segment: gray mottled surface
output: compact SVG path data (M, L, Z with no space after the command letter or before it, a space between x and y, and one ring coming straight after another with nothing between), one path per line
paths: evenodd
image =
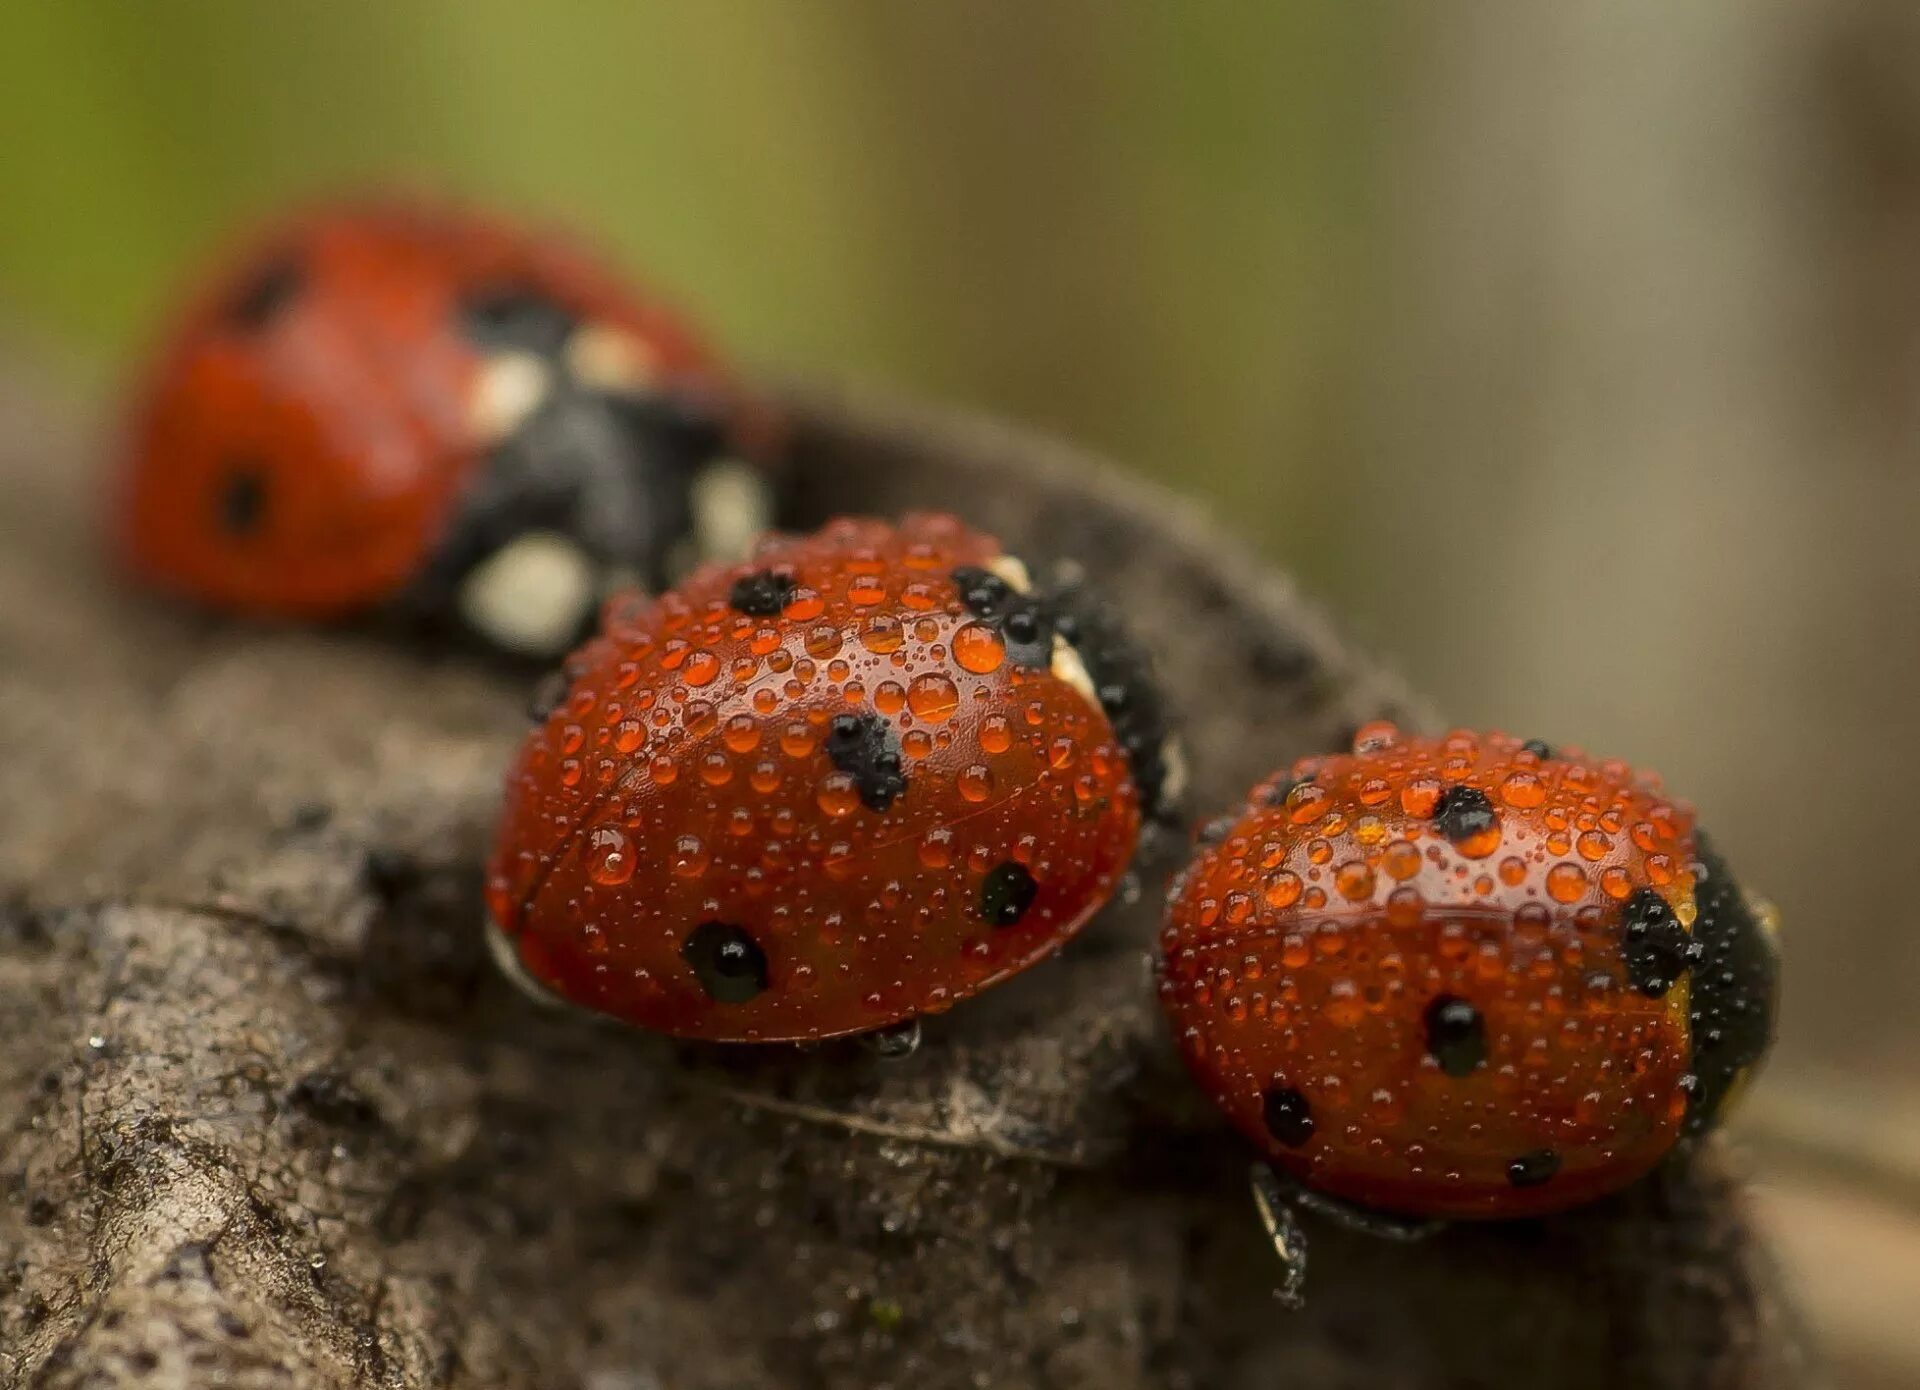
M19 388L0 387L0 1100L0 1386L460 1386L659 1390L1002 1387L1799 1387L1812 1382L1720 1154L1601 1208L1550 1223L1458 1229L1418 1248L1378 1245L1317 1226L1310 1309L1282 1313L1244 1189L1245 1155L1180 1077L1151 999L1146 960L1167 855L1145 866L1140 901L1113 909L1060 958L932 1023L916 1056L885 1063L853 1045L757 1052L686 1049L534 1008L493 976L478 940L477 876L504 761L521 731L524 683L457 659L409 654L371 636L234 628L119 591L92 545L87 450ZM1318 613L1172 503L1061 447L987 426L815 399L803 409L794 458L800 513L951 505L1035 558L1078 555L1155 643L1187 727L1200 808L1221 809L1259 774L1377 714L1422 715L1395 681L1342 645Z

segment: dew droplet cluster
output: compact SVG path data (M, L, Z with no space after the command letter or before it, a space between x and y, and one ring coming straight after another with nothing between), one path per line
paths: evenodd
M998 556L998 544L947 516L917 515L895 524L846 518L807 538L769 537L744 564L708 567L657 599L626 595L609 602L599 635L569 659L565 684L516 760L488 883L489 910L533 978L571 1001L666 1033L725 1040L795 1040L864 1031L940 1010L1054 952L1113 893L1133 853L1141 812L1129 761L1099 703L1044 664L1009 661L1002 637L969 611L954 572L979 570Z
M1255 788L1243 813L1203 848L1175 886L1162 939L1161 996L1191 1068L1236 1124L1286 1169L1324 1191L1380 1209L1428 1215L1507 1216L1564 1208L1620 1186L1650 1168L1681 1134L1696 1089L1689 1025L1697 860L1693 811L1624 764L1488 732L1414 738L1378 723L1358 730L1352 753L1301 760Z

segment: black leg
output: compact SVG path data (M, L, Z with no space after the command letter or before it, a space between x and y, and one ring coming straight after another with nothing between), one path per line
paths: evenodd
M1304 1306L1304 1286L1307 1264L1307 1243L1294 1209L1291 1192L1283 1187L1273 1170L1263 1164L1254 1164L1250 1171L1250 1185L1255 1206L1280 1262L1282 1274L1274 1296L1288 1310L1298 1310Z
M1411 1243L1429 1238L1447 1225L1444 1221L1412 1217L1369 1209L1314 1191L1289 1180L1281 1180L1291 1191L1291 1200L1296 1207L1332 1221L1346 1229L1377 1238L1402 1243Z
M917 1049L921 1040L921 1024L917 1017L901 1023L894 1024L860 1035L858 1039L861 1045L883 1060L895 1060L911 1056Z

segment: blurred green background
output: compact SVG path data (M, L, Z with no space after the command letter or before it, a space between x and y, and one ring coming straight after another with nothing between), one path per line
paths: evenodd
M24 137L8 172L16 214L0 222L0 293L8 307L81 349L80 370L107 369L145 332L181 277L233 223L315 190L395 180L537 211L589 228L750 359L798 371L854 375L991 405L1071 432L1242 505L1259 539L1305 550L1317 534L1306 496L1281 505L1258 475L1314 457L1365 294L1366 185L1383 43L1357 10L1220 7L1217 25L1195 25L1178 7L722 3L545 7L520 4L49 6L16 11L0 124Z
M1861 1274L1818 1309L1852 1357L1853 1384L1911 1384L1919 1366L1920 1206L1920 913L1903 852L1920 755L1911 712L1920 679L1920 14L1895 0L1475 4L981 3L262 4L13 4L0 19L0 342L62 371L83 399L109 394L181 282L234 226L291 198L379 181L433 188L581 224L754 365L946 398L1066 433L1180 489L1297 574L1461 720L1590 745L1658 766L1698 801L1733 860L1780 901L1791 936L1785 1039L1747 1118L1791 1255L1811 1268L1842 1257Z

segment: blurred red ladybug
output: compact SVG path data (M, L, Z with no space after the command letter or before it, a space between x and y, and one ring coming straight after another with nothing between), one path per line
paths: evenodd
M1241 817L1218 830L1175 887L1163 934L1162 1001L1194 1074L1240 1130L1324 1210L1359 1212L1374 1229L1400 1218L1509 1218L1556 1212L1622 1188L1719 1119L1771 1044L1776 978L1770 911L1744 895L1685 807L1624 765L1491 733L1413 739L1381 723L1360 730L1352 754L1305 761L1258 787Z
M161 353L137 406L115 524L124 561L144 580L220 607L258 615L327 620L379 609L462 622L502 648L532 654L559 652L578 639L604 591L616 581L661 585L694 528L695 475L752 428L752 417L706 350L673 315L637 296L617 275L564 241L451 209L396 203L334 206L270 231L195 301Z
M1143 657L1084 591L1040 592L992 539L942 515L901 521L839 520L810 538L768 540L748 563L707 567L658 600L614 601L598 636L567 662L568 689L528 739L511 774L487 890L495 945L510 972L569 1002L673 1035L723 1041L803 1040L881 1029L940 1011L1052 954L1109 899L1131 860L1141 820L1169 795L1170 749Z

